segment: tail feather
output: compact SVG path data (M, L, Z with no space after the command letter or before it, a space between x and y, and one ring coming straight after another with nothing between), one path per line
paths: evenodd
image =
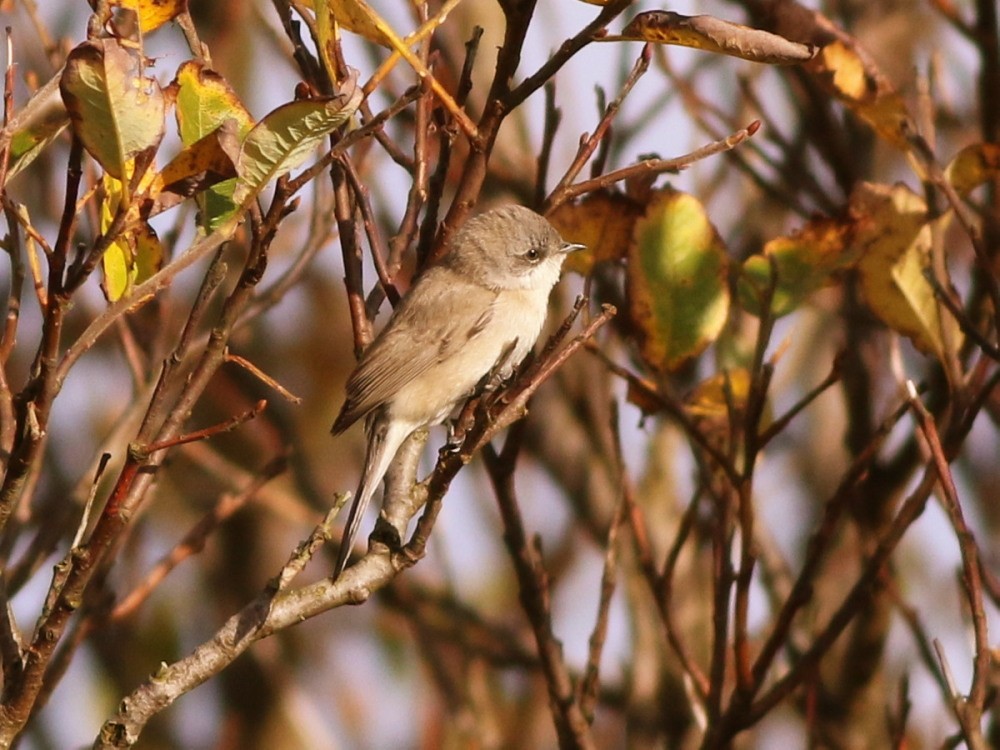
M414 427L389 418L381 410L371 415L366 426L368 445L362 476L349 512L332 578L335 582L346 567L365 512L380 483L403 441L414 431Z

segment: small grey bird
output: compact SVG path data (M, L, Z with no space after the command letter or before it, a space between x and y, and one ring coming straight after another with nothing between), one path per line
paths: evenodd
M360 418L366 417L367 451L361 478L347 520L333 577L334 581L345 568L362 516L400 446L417 429L442 422L489 377L508 378L534 345L546 318L549 295L558 279L565 254L583 246L566 243L547 219L522 206L506 206L474 216L456 233L443 260L423 273L398 305L388 323L363 354L346 385L346 400L331 430L338 435Z

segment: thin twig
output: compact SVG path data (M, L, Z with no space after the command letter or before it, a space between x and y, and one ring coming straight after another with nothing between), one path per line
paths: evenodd
M266 407L268 401L261 399L250 409L218 424L182 435L175 436L168 439L144 445L136 444L133 449L145 455L176 446L207 439L230 432L245 423L257 417Z
M549 578L541 558L540 549L528 539L516 497L513 477L520 439L520 430L515 430L508 437L502 452L498 455L490 444L485 447L483 453L504 526L504 537L518 580L521 604L534 633L549 693L549 704L561 746L584 749L596 747L588 723L564 660L562 645L553 632Z
M616 183L641 176L651 176L667 172L678 172L705 158L731 150L756 133L760 126L760 120L755 120L748 126L723 139L713 142L682 156L671 159L647 159L628 166L585 181L566 186L549 197L547 204L550 211L567 201L584 194L608 188Z
M981 728L981 721L990 677L991 655L983 596L979 550L975 537L965 521L958 495L937 429L932 417L918 397L915 387L911 381L906 381L910 407L916 418L922 434L927 442L943 496L942 501L958 542L963 564L963 583L972 616L975 645L973 678L967 699L954 691L954 686L948 681L954 702L953 706L969 747L977 749L986 747Z
M582 139L575 158L545 204L546 211L555 207L552 201L552 196L558 196L570 186L590 159L600 143L605 139L613 122L626 98L640 78L647 72L651 57L650 44L645 44L641 52L617 97L606 107L601 119L592 135Z
M109 615L109 620L118 621L127 618L137 611L168 575L184 561L202 551L208 539L216 529L254 498L261 487L285 470L286 458L280 457L269 462L240 493L227 493L195 524L173 548L156 563L136 586L118 602Z

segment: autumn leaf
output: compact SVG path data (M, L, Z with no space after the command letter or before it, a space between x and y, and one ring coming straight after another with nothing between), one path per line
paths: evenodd
M175 18L183 12L187 11L188 0L112 0L110 5L131 10L136 13L139 23L139 28L142 34L147 34L159 28ZM97 5L95 0L91 0L91 6Z
M227 119L223 124L200 139L182 149L155 177L153 194L166 191L185 196L191 196L223 181L237 177L236 164L240 149L237 120Z
M218 131L227 123L237 152L234 157L238 160L238 150L255 123L248 110L223 77L200 62L188 61L181 65L176 75L176 118L182 143L189 149ZM199 223L205 230L210 232L222 225L237 212L239 207L234 198L238 180L233 177L212 185L196 197L199 207ZM229 144L219 140L219 145L228 156L232 156ZM216 138L224 138L221 132Z
M761 253L752 256L744 262L738 285L739 296L743 308L754 315L761 315L763 302L771 295L770 314L780 317L793 311L808 297L831 282L833 273L850 265L855 257L850 251L849 238L852 224L840 220L821 218L811 221L793 235L776 237L766 243Z
M668 188L655 194L644 215L636 221L633 242L629 252L628 291L631 318L639 333L641 354L649 365L659 371L674 369L698 354L717 338L725 323L729 307L726 248L698 200L690 195Z
M843 103L856 115L871 126L881 137L898 148L905 151L910 149L910 135L915 129L903 98L882 74L854 48L839 40L823 46L808 66L824 88Z
M139 165L141 172L150 163L164 134L165 104L163 94L156 80L144 75L144 59L138 51L111 37L82 43L70 52L60 82L61 93L75 131L86 149L107 173L120 180L124 178L128 164L134 162Z
M793 64L808 61L815 55L816 49L813 45L794 42L773 33L745 26L707 15L686 16L672 11L649 11L637 15L622 31L620 35L598 37L596 41L613 41L630 40L684 46L715 53L728 55L755 62L773 64Z
M60 76L56 75L37 91L25 105L17 111L0 138L0 144L9 137L9 151L7 175L8 180L27 168L42 151L59 136L70 122L59 88Z
M178 70L176 77L177 90L175 111L179 134L184 145L189 146L217 129L227 120L235 120L237 127L237 134L242 140L254 125L253 118L226 80L218 73L198 61L186 61Z
M931 231L926 204L921 197L902 184L888 185L860 182L850 197L850 211L856 226L854 244L860 254L857 269L863 293L871 310L893 330L909 338L917 348L925 353L944 358L949 349L960 345L961 333L952 317L948 314L942 315L933 288L924 274L930 266Z
M142 283L162 267L165 251L155 232L145 219L138 216L130 216L123 231L112 241L102 256L102 267L104 272L103 289L109 302L114 302L130 293L135 284ZM107 173L102 177L103 195L100 210L100 227L102 235L109 232L125 197L123 183Z
M569 256L563 266L567 269L585 276L589 274L595 264L605 261L622 259L627 255L636 219L642 215L642 207L634 200L618 192L601 191L592 193L576 203L563 203L547 217L567 241L585 245L584 249Z
M945 173L946 178L960 196L964 196L976 188L990 180L995 179L1000 175L1000 144L990 143L976 143L964 148L958 153L947 167Z
M749 371L745 368L737 368L718 373L698 384L685 400L687 411L694 416L716 418L728 416L731 406L738 409L744 408L749 396L751 380Z

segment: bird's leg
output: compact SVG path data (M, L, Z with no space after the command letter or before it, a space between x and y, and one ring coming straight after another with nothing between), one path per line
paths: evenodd
M465 402L456 419L447 423L447 440L445 445L442 449L442 453L451 454L459 452L464 442L467 433L474 423L477 404L480 400L478 396L474 396Z
M514 338L502 350L496 362L480 383L478 391L484 394L491 394L504 388L513 380L517 369L509 360L517 345L518 339Z

